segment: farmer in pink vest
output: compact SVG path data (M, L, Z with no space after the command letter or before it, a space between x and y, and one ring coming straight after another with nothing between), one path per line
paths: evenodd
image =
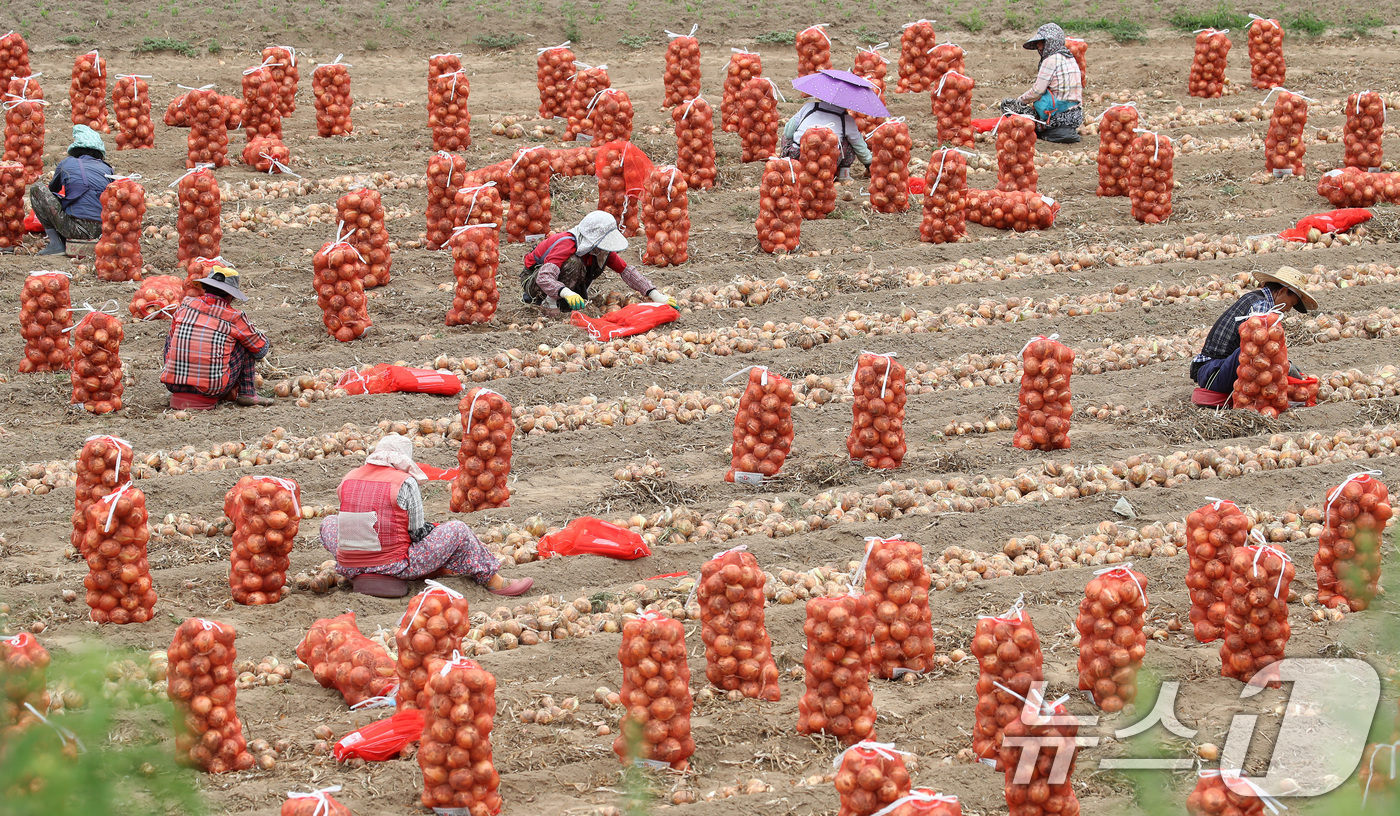
M352 579L356 591L380 597L402 597L408 593L407 580L447 576L465 576L481 584L494 594L517 597L530 589L534 579L526 578L508 582L499 574L499 562L465 523L454 520L437 525L425 521L419 482L428 478L412 459L413 445L409 438L392 433L381 439L363 465L347 474L337 490L340 512L321 523L320 538L323 546L335 556L338 572Z

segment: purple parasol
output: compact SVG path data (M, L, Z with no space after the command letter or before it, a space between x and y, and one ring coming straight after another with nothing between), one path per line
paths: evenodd
M879 96L873 83L866 79L848 71L832 69L820 69L816 72L791 81L794 88L821 101L870 116L883 117L890 113Z

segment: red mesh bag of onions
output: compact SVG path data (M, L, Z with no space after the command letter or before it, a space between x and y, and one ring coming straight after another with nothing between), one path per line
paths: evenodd
M278 110L282 117L291 115L296 109L295 97L299 80L299 70L297 64L297 56L294 48L290 46L273 46L264 47L262 54L264 64L269 66L278 90Z
M109 131L106 100L107 88L106 61L97 50L75 57L70 84L71 120L74 125L86 125L103 134Z
M353 106L349 68L353 66L341 62L343 55L338 55L333 63L316 65L312 76L318 137L346 136L353 132L351 113Z
M249 484L234 487L237 507L228 580L233 600L239 604L260 605L276 603L281 599L290 563L290 555L301 517L300 488L294 481L264 475Z
M540 100L538 112L539 117L545 119L565 116L569 86L568 80L575 74L574 63L575 55L569 47L570 42L566 41L560 45L537 49L537 84ZM461 68L459 62L453 70Z
M1366 746L1357 775L1357 781L1363 790L1362 805L1365 806L1372 791L1382 795L1393 793L1400 784L1400 752L1400 738L1388 744L1382 743L1373 743ZM1391 735L1400 737L1400 730ZM1388 753L1389 761L1385 758Z
M1346 115L1343 140L1344 146L1344 163L1346 167L1366 170L1380 167L1383 160L1383 151L1381 141L1386 118L1384 99L1375 91L1367 90L1349 95L1346 101L1345 110Z
M799 77L815 73L819 70L832 68L830 39L824 30L827 24L816 24L797 33L795 39Z
M249 143L260 137L275 137L280 140L282 136L281 90L268 64L263 64L243 71L242 86L244 107L243 124Z
M363 635L358 628L354 612L348 611L338 616L315 621L295 650L297 657L306 664L321 687L338 691L351 708L368 708L390 705L400 682L395 662L383 647Z
M921 545L895 537L889 539L869 538L863 564L865 593L874 617L872 644L872 668L881 678L896 679L909 672L921 673L927 670L935 652L928 599L931 577L922 562L923 551Z
M187 152L186 167L192 169L201 164L208 164L214 167L228 166L228 135L229 111L225 104L225 99L213 90L211 85L204 88L190 91L186 94L186 115L190 130L187 140Z
M936 43L936 33L930 20L923 19L903 25L901 40L896 93L918 93L931 90L934 84L930 54Z
M203 292L202 286L197 282L202 278L207 277L215 266L230 266L230 264L220 256L210 257L201 256L190 260L184 265L187 272L184 284L184 297L199 297Z
M976 686L977 697L972 749L979 760L1000 770L998 763L1003 741L1003 733L1009 724L1019 719L1026 695L1030 694L1034 685L1043 682L1043 656L1038 635L1024 606L1020 597L1009 611L1001 616L979 616L970 649L979 663L979 676Z
M819 125L808 128L801 138L798 180L800 209L804 220L823 220L835 209L836 199L835 179L841 155L840 137L829 127ZM872 185L874 176L872 169Z
M1017 447L1029 450L1056 450L1070 448L1069 430L1072 413L1070 381L1075 357L1074 350L1056 341L1059 335L1042 336L1031 339L1022 350L1023 368L1017 416L1017 429L1012 443Z
M903 759L909 753L896 750L892 743L879 743L867 740L851 746L838 755L833 764L836 769L834 784L840 798L838 816L870 816L878 812L883 812L910 792L910 776Z
M1219 31L1213 28L1206 28L1196 32L1194 55L1188 78L1188 90L1190 96L1204 98L1219 98L1223 93L1227 56L1232 44L1227 36L1228 30Z
M86 533L88 528L86 511L93 504L131 481L130 471L133 459L132 446L125 440L111 435L96 435L88 438L79 454L75 474L75 500L72 521L73 531L70 543L84 559L88 555Z
M620 735L614 740L613 749L621 760L686 770L695 749L690 719L693 703L689 685L690 676L684 627L681 621L668 618L657 612L650 611L624 624L619 655L623 678L619 694L626 711L622 721Z
M178 179L173 186L177 187L178 212L176 218L176 228L178 237L177 260L182 263L197 257L215 258L219 255L222 236L221 223L221 192L211 164L201 164Z
M1270 814L1278 814L1283 807L1247 779L1243 778L1241 770L1200 770L1197 783L1185 802L1188 816L1265 816L1266 805Z
M115 139L118 150L149 148L154 148L154 139L148 85L146 81L150 77L142 75L121 75L114 82L112 92L114 112L117 120L118 132Z
M464 71L460 70L441 75L435 80L430 98L429 123L432 133L432 148L438 151L460 151L472 145L469 104L470 83Z
M795 251L799 245L802 220L798 192L797 160L777 157L767 160L759 187L760 205L755 225L759 243L764 252L773 253L781 249L787 252Z
M331 794L342 789L338 784L309 792L287 792L288 799L281 805L280 816L352 816L352 811L333 797Z
M763 161L777 154L779 135L779 115L777 107L779 99L786 101L771 79L756 77L745 83L738 96L737 103L740 111L739 126L741 145L741 162Z
M427 173L426 247L433 251L447 245L452 229L452 212L456 191L462 186L466 168L465 159L461 156L443 151L439 151L428 160Z
M912 154L912 141L908 126L901 117L888 120L876 126L865 138L873 156L870 171L869 197L873 211L883 213L902 213L909 209L909 164Z
M1319 180L1318 193L1325 198L1335 207L1370 207L1381 202L1391 203L1400 202L1400 173L1371 173L1359 168L1347 167L1326 172Z
M1346 605L1352 612L1366 610L1377 596L1382 564L1382 548L1385 527L1392 514L1386 485L1379 480L1380 471L1366 471L1351 475L1328 494L1323 528L1314 561L1318 585L1318 601L1330 608Z
M742 117L742 107L739 101L740 93L750 80L762 76L762 66L760 54L742 49L730 49L733 53L727 67L721 103L721 115L722 129L726 132L740 133Z
M427 84L428 99L427 108L430 115L434 109L433 95L437 86L436 80L441 76L458 72L463 70L460 53L443 53L430 56L428 61Z
M86 410L96 414L103 414L121 410L124 388L122 366L120 356L120 344L125 336L121 321L114 316L117 301L109 301L103 308L113 311L92 310L74 326L71 377L72 391L71 404L82 404Z
M140 177L114 176L100 196L102 207L102 230L94 251L94 272L99 279L109 281L141 280L143 261L140 244L140 235L146 208L144 188L136 181Z
M761 366L751 366L727 377L726 382L747 372L747 383L739 401L733 433L731 465L724 481L757 484L778 474L790 450L794 434L791 413L794 397L791 381Z
M3 105L5 116L5 131L3 161L18 163L24 167L23 179L26 184L35 182L43 173L43 150L45 135L45 102L40 98L27 98L16 95L16 90L25 80L15 79L10 81L10 90ZM38 82L31 84L34 91L38 90Z
M1223 676L1249 683L1256 673L1273 663L1283 659L1286 646L1291 634L1287 605L1295 569L1286 553L1266 543L1261 533L1256 529L1250 532L1258 544L1236 548L1231 555L1230 579L1223 599L1226 607L1220 650ZM1281 681L1275 680L1266 683L1271 688L1281 688Z
M663 75L664 96L661 108L672 108L700 95L701 87L700 47L695 35L699 27L696 23L687 35L666 31L669 41L665 55L665 67Z
M1172 192L1174 185L1174 147L1171 140L1154 132L1145 131L1132 140L1129 150L1129 167L1127 177L1128 195L1130 199L1132 216L1138 221L1149 224L1156 224L1165 221L1172 214Z
M965 63L965 52L960 45L949 42L937 46L930 50L930 71L932 84L935 88L946 74L953 73L964 74L966 70ZM937 110L936 106L933 111L936 116Z
M158 275L144 279L129 304L129 311L133 316L143 320L170 319L172 312L181 302L184 296L184 280L178 276L166 275Z
M24 200L25 192L25 166L18 162L0 163L0 249L11 249L21 246L27 233L24 224L26 214Z
M17 370L21 373L50 372L68 369L71 363L68 329L72 325L69 274L55 271L31 272L26 278L20 294L20 333L25 342L24 357L18 363Z
M424 723L418 755L424 786L421 798L422 805L442 814L468 814L472 816L493 816L501 811L502 801L499 791L499 776L494 767L491 737L496 706L496 678L475 662L454 653L451 660L433 660L429 667L428 705L424 709Z
M697 96L677 106L672 112L677 142L677 166L685 176L689 189L710 190L715 184L717 174L713 136L714 122L713 109L703 97Z
M837 596L813 598L807 602L804 629L807 639L807 648L804 660L806 690L799 701L797 732L804 734L827 733L849 745L875 738L876 713L868 680L872 671L871 642L875 620L867 598L858 593Z
M1131 147L1139 121L1139 115L1134 103L1111 106L1101 116L1099 122L1100 145L1097 156L1099 179L1096 195L1103 197L1128 196L1131 159Z
M345 225L341 224L333 241L327 243L313 258L313 282L318 304L323 311L323 323L331 335L339 342L350 342L360 337L372 324L367 311L367 302L364 292L364 280L368 274L368 268L363 258L341 235Z
M993 228L1019 232L1050 229L1061 207L1054 199L1029 190L1004 191L967 189L964 194L966 200L965 209L966 220Z
M1251 14L1252 21L1247 32L1252 85L1256 88L1268 90L1283 85L1285 81L1286 69L1283 51L1284 31L1277 19L1267 19Z
M46 687L46 669L50 662L50 655L31 633L20 633L9 637L0 638L0 733L9 736L35 722L40 722L39 715L49 711L50 697Z
M655 169L648 177L642 196L641 219L646 236L646 246L642 259L644 264L660 267L681 265L688 260L688 241L691 224L688 207L688 184L683 174L676 166L663 166Z
M396 665L399 688L397 695L397 710L414 709L428 710L432 704L429 665L431 661L451 659L471 629L469 604L462 594L430 579L425 589L411 600L394 634L398 653Z
M931 95L933 113L937 120L937 138L943 144L972 149L975 143L975 133L972 124L972 91L976 83L960 71L949 71L941 76L935 90Z
M499 231L497 223L464 225L454 229L450 244L454 261L453 273L456 280L453 302L445 318L446 325L450 326L489 322L498 307L497 273L499 261Z
M1072 783L1077 744L1078 720L1063 707L1068 695L1052 703L1043 699L1042 684L1037 684L1028 695L1016 697L1025 704L1007 725L999 753L999 763L1005 773L1004 792L1010 816L1078 816L1080 808Z
M342 195L337 201L337 219L349 228L347 240L367 262L368 273L362 284L367 289L387 285L391 280L391 259L388 234L385 222L385 214L381 194L375 190L361 188Z
M624 91L612 88L605 88L596 94L589 107L589 117L593 124L594 143L602 144L615 141L631 141L633 125L633 108L629 95Z
M1143 617L1147 603L1145 592L1146 577L1128 563L1096 571L1086 588L1075 623L1080 639L1078 666L1079 689L1089 691L1096 704L1106 713L1115 713L1136 699L1137 689L1136 678L1145 653L1146 638L1143 632Z
M1265 167L1276 176L1301 176L1305 173L1303 162L1306 151L1304 132L1308 118L1308 102L1313 100L1280 88L1274 88L1268 95L1278 92L1279 96L1275 104L1265 138Z
M1078 38L1066 38L1065 43L1067 48L1071 53L1075 60L1081 73L1081 86L1087 86L1087 51L1088 45L1085 40Z
M533 236L543 237L549 233L552 216L552 198L550 189L551 167L547 148L536 146L517 150L509 168L509 195L510 207L506 227L507 242L517 243L525 241Z
M451 512L474 512L478 510L509 506L510 489L508 483L512 453L512 439L515 429L511 404L502 396L491 389L471 388L463 397L458 406L463 428L462 442L458 452L459 474L452 482L450 506Z
M593 135L593 125L589 118L589 105L599 92L611 87L606 65L592 66L579 62L574 62L577 72L569 79L569 92L566 103L565 116L567 123L562 141L575 141L579 135Z
M965 153L955 148L945 148L934 153L929 162L926 174L925 193L919 239L924 242L937 243L956 242L966 234L966 195L967 161Z
M654 166L641 150L629 141L603 143L599 146L596 172L599 195L597 209L608 213L613 216L624 236L630 237L636 235L641 228L639 200L643 193L647 177L653 172Z
M1288 395L1287 380L1289 368L1286 338L1280 311L1268 312L1239 317L1240 350L1236 372L1237 376L1232 395L1233 408L1253 410L1270 417L1275 417L1288 409Z
M452 221L454 227L482 224L492 224L499 225L504 223L505 210L498 183L494 181L488 182L458 189L455 194Z
M904 367L893 359L894 355L861 351L849 385L853 394L853 424L846 443L851 458L875 469L891 469L899 467L906 449L903 425L906 399Z
M941 794L927 788L915 788L888 806L876 812L875 816L963 816L960 803L956 796Z
M1016 114L1007 114L1000 118L994 131L998 171L997 190L1005 192L1018 191L1033 191L1037 190L1038 174L1034 161L1036 135L1035 120L1027 116Z
M89 505L85 511L86 528L82 547L89 570L84 582L91 620L97 623L125 624L151 621L157 598L152 583L147 556L149 529L145 495L128 482Z
M1190 562L1185 579L1191 599L1189 618L1193 625L1195 638L1202 643L1208 643L1220 638L1226 612L1224 597L1230 582L1230 567L1234 550L1245 545L1250 528L1249 520L1232 501L1214 499L1212 504L1208 504L1189 514L1186 520L1186 548Z
M738 690L744 697L774 701L779 700L778 672L772 654L771 642L765 626L765 576L754 557L741 545L716 555L702 565L696 597L701 609L702 633L706 659L706 678L715 686L726 691Z
M169 662L167 693L178 715L175 720L177 758L180 762L211 773L222 773L252 769L256 759L247 751L241 723L236 713L235 663L237 659L234 628L228 624L194 618L189 618L177 628L168 652Z
M0 39L0 87L6 87L12 78L18 76L28 76L31 72L29 56L29 47L22 35L15 31L10 31Z
M876 87L877 91L882 95L886 89L889 59L879 52L889 47L889 42L883 42L872 46L859 48L854 60L851 72L872 82Z

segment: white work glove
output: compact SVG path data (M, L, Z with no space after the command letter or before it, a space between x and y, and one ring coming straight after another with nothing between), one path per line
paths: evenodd
M560 298L564 300L573 310L580 310L584 308L586 304L584 298L571 290L567 287L561 287L560 292Z
M679 309L678 303L675 298L667 295L657 288L650 290L649 297L653 303L662 304L666 304L677 310Z

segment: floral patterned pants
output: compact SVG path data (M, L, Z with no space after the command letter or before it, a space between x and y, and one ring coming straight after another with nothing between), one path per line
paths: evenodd
M441 570L451 575L464 576L483 584L498 572L500 564L465 522L453 520L439 525L421 541L410 545L407 559L374 568L349 568L338 565L337 572L350 578L369 573L411 580L427 577ZM322 522L319 535L323 547L336 557L338 550L338 517L330 516Z

